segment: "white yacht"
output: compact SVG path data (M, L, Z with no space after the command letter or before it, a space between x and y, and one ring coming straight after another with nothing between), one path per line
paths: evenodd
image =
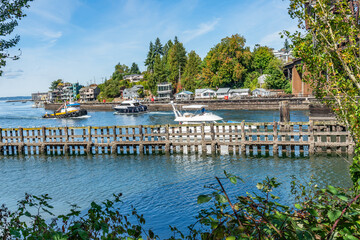
M222 122L223 118L210 112L205 112L205 107L208 107L205 105L187 105L182 107L182 111L178 110L173 102L171 102L175 116L174 122L179 122L179 124L194 124L209 123L213 123ZM191 110L195 111L193 112L187 112Z
M146 105L142 105L139 101L135 100L128 100L124 101L119 105L113 107L117 114L118 113L127 114L138 113L147 111L147 107Z

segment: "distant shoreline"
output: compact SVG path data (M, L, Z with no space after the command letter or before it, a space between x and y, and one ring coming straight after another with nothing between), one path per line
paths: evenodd
M217 99L209 100L203 99L187 101L173 101L176 103L181 106L181 105L198 104L207 105L208 110L279 110L279 103L282 101L289 101L290 110L309 110L309 104L319 104L318 100L314 98L296 97L298 98L250 98L234 100L215 100ZM121 103L117 102L105 103L96 102L91 103L81 103L81 108L90 111L114 111L112 107ZM168 101L157 101L155 102L144 102L148 107L148 111L171 111L172 108ZM45 103L45 110L57 110L61 105L60 103Z

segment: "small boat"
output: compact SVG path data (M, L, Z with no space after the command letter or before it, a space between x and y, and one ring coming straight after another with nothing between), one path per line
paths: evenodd
M125 100L127 101L123 101L120 105L117 105L113 107L116 112L116 113L123 114L130 114L139 113L147 111L147 106L140 103L139 101L135 100Z
M223 122L223 118L210 112L206 112L205 109L206 105L186 105L182 107L183 111L182 112L178 110L175 106L173 102L171 104L173 108L173 111L175 115L175 119L174 120L175 122L179 122L179 124L195 124L208 123L212 123ZM188 112L188 110L195 110L195 112Z
M78 103L70 103L68 104L64 104L56 111L52 114L47 114L47 113L42 117L45 118L76 118L87 115L87 111L83 109L80 109L80 104Z

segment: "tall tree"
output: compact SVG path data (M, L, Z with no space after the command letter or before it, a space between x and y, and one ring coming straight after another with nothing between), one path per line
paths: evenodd
M159 54L155 57L154 70L155 71L151 75L148 81L148 86L151 91L154 95L157 95L157 84L159 83L166 82L167 79L165 67L165 63L162 60Z
M305 73L302 78L311 85L315 92L316 96L332 107L342 123L346 125L351 132L355 141L357 149L350 172L357 191L360 191L360 104L359 100L360 90L360 61L359 54L360 50L359 39L360 34L359 15L360 5L359 1L347 0L336 1L328 0L290 0L289 15L298 20L301 30L291 34L285 31L285 35L292 40L294 56L302 59L304 65Z
M12 56L8 54L7 49L14 47L18 43L20 39L20 35L16 35L13 37L8 37L14 30L18 23L17 21L24 17L23 9L29 7L28 1L29 2L33 0L2 0L0 4L0 37L1 35L0 44L0 68L6 66L6 59L10 59L17 60L19 56ZM3 71L0 69L0 76L2 75Z
M201 77L205 86L214 87L225 87L242 86L244 81L247 70L250 66L251 60L251 53L249 48L245 46L245 38L237 34L223 39L219 43L209 51L203 62L203 69Z
M199 78L201 71L201 65L202 61L199 55L197 55L195 51L191 51L188 55L187 57L187 61L182 79L181 80L181 84L182 88L190 91L194 91L197 86L197 79Z
M175 89L179 90L180 86L180 81L182 74L183 74L186 63L186 51L182 43L181 42L177 42L169 49L167 59L167 63L169 74L168 79L172 84Z
M284 42L284 48L286 53L290 52L291 48L287 38L286 38Z
M146 60L145 61L145 66L147 66L147 70L150 72L152 72L154 68L155 56L155 51L153 43L150 40L149 49Z
M163 53L163 48L159 38L156 38L154 46L154 52L155 56L157 55L161 55L162 57Z
M133 62L131 67L130 70L130 74L140 74L140 71L138 65L134 62Z

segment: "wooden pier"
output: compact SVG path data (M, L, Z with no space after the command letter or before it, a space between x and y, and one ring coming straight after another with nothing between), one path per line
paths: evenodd
M53 155L72 154L146 154L165 153L169 154L182 153L198 153L211 154L215 153L236 154L280 154L289 153L312 154L324 152L329 153L338 153L353 154L355 145L347 129L335 122L310 122L297 122L281 123L277 122L261 123L252 123L248 122L193 125L150 125L128 126L84 127L51 127L29 128L6 128L0 129L0 154L4 155L55 154Z

